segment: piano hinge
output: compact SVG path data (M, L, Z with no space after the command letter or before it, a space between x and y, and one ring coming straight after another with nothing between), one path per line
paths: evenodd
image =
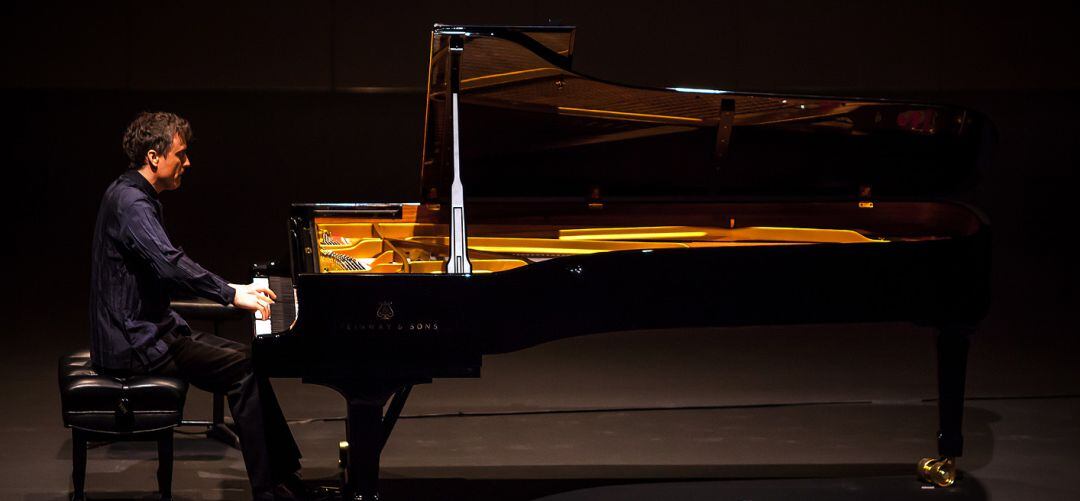
M733 126L733 121L735 113L735 100L731 98L726 98L721 100L720 110L717 127L717 136L715 148L715 157L719 160L724 158L728 153Z
M859 208L873 208L874 204L872 200L872 185L860 185L858 195L859 200L858 205Z
M589 193L586 202L589 209L595 210L602 209L604 205L601 199L601 191L599 187L594 186L590 188Z

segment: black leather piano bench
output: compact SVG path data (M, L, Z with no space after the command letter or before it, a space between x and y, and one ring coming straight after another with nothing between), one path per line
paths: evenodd
M171 488L173 457L173 429L180 424L188 386L186 382L176 378L139 375L127 377L117 377L98 373L91 367L89 351L81 351L62 357L59 362L59 382L64 426L72 429L73 469L73 500L81 501L85 499L84 488L88 441L118 441L157 440L159 463L157 477L162 500L171 500Z

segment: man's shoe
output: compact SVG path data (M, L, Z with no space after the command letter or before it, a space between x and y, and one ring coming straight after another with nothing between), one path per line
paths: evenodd
M306 495L303 491L299 492L293 490L287 487L284 482L267 491L259 493L254 496L254 501L310 501L312 498Z
M320 498L316 495L316 491L303 482L300 476L299 472L294 472L283 479L278 485L286 490L292 495L294 499L306 501L310 501Z
M303 482L298 471L287 476L273 488L268 491L260 493L254 496L255 501L316 501L327 499L328 493L313 489Z

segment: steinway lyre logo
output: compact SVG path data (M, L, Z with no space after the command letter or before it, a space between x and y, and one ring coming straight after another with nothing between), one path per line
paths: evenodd
M394 317L395 313L392 307L392 302L388 301L383 301L385 302L380 302L376 312L376 317L381 320L388 321Z

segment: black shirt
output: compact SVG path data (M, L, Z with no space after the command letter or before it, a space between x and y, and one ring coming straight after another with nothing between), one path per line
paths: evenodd
M167 361L167 344L162 338L167 335L187 335L191 332L186 322L170 307L170 292L180 290L227 305L233 301L235 291L225 280L206 270L185 255L182 249L173 246L162 226L162 207L155 189L138 171L129 170L112 183L105 192L98 212L92 247L90 300L91 360L95 367L125 371L147 371Z

